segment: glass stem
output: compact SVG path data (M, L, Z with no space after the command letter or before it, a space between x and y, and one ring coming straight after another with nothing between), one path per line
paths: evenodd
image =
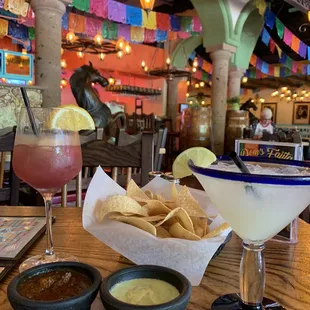
M46 255L50 255L50 256L54 255L53 241L52 232L52 195L46 195L43 195L45 205L46 225L47 243L45 253Z
M243 253L240 266L240 292L242 301L245 306L245 309L262 309L262 303L264 294L265 284L265 264L263 250L265 246L262 244L248 244L243 241Z

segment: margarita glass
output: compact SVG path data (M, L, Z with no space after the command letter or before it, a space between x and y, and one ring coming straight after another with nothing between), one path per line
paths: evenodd
M276 303L264 297L265 279L265 265L263 251L265 242L277 234L304 210L310 203L310 164L299 161L292 161L274 160L266 158L241 157L249 168L253 168L250 174L240 173L237 167L226 158L222 157L213 165L207 168L199 167L189 160L189 167L202 185L214 205L222 216L229 224L239 237L243 238L243 253L240 266L240 294L231 294L220 297L212 304L212 309L285 309Z
M26 109L22 107L16 133L13 156L13 169L17 176L34 188L42 195L45 205L47 244L45 254L35 256L28 259L20 265L20 272L41 264L58 261L72 261L77 260L75 257L62 253L55 254L53 246L52 229L52 199L58 190L74 178L78 174L82 167L82 159L80 142L78 132L74 130L64 130L60 128L51 128L50 122L55 113L60 112L60 108L34 108L32 109L39 134L35 135L32 129ZM70 121L74 123L75 121L74 115L67 111L67 116L71 115ZM71 128L77 128L73 123Z

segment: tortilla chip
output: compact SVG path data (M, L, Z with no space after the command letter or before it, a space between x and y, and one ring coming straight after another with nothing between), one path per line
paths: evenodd
M161 226L156 228L157 233L157 237L164 238L170 238L172 237L170 233L164 228Z
M187 230L179 223L175 223L170 227L169 232L170 233L172 237L184 239L189 240L197 241L201 240L201 238L195 234Z
M111 212L118 212L122 214L133 214L145 216L149 216L146 210L142 207L141 207L139 203L129 197L125 196L113 196L108 199L102 203L102 204L97 215L97 220L102 221L106 214L107 214Z
M177 206L182 208L187 212L189 216L194 217L207 217L206 213L203 210L199 205L198 201L194 199L189 190L185 185L180 191L178 194L176 202Z
M170 201L165 201L163 202L165 205L166 206L171 210L173 210L177 208L177 206L176 202Z
M157 200L162 202L166 201L164 200L166 199L159 194L154 194L153 200Z
M118 216L120 217L115 217L114 220L119 221L124 223L129 224L136 227L141 229L155 236L157 235L156 230L156 228L150 223L146 221L142 218L136 217L132 217Z
M122 214L114 212L110 214L109 215L109 219L115 219L119 217L119 216L132 217L138 217L148 222L158 222L162 220L166 217L166 214L151 216L140 216L129 214L131 215L126 214Z
M150 190L146 190L144 193L148 196L149 199L153 199L154 195L153 194Z
M184 209L180 208L177 208L169 213L165 218L165 219L155 225L155 227L157 227L161 226L166 222L171 219L175 218L185 229L193 233L194 233L194 228L191 219Z
M143 207L147 212L150 216L163 214L167 214L172 211L161 202L157 200L149 200Z
M208 220L207 218L191 217L191 219L193 223L195 234L201 237L205 236L208 232Z
M175 183L172 184L171 195L171 200L172 202L176 202L178 194L178 193Z
M223 223L211 232L204 236L203 239L206 239L218 236L221 233L230 227L228 224L229 223Z
M134 199L138 201L148 201L149 199L149 198L139 187L134 181L132 178L128 184L127 189L127 196Z

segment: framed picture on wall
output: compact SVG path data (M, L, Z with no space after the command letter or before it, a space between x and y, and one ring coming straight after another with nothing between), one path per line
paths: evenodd
M310 106L310 102L296 102L294 103L293 116L293 124L309 124Z
M262 106L262 112L264 108L269 108L272 112L273 118L272 116L272 120L275 124L277 120L277 103L263 103Z

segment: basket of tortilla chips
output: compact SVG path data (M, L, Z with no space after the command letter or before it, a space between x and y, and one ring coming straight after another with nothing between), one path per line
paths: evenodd
M85 229L104 243L128 259L137 264L147 264L163 266L177 270L187 277L193 285L199 285L209 262L218 249L223 243L231 230L228 225L213 208L208 198L204 192L173 184L160 178L155 178L141 190L132 180L129 184L126 191L111 179L100 167L99 167L89 186L84 203L83 216L83 225Z

